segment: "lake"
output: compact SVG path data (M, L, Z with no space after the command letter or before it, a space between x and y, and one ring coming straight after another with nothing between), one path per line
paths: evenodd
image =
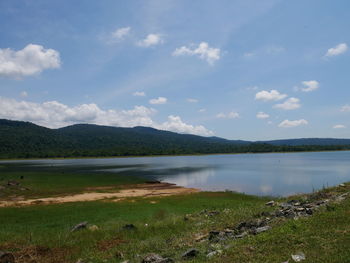
M320 189L324 187L333 186L350 180L350 151L342 151L339 152L280 153L258 154L237 154L190 156L144 157L122 158L63 159L28 160L20 161L1 161L5 162L15 162L21 164L40 166L89 166L91 169L113 173L122 173L126 176L136 175L149 177L187 187L193 187L211 191L221 191L228 190L258 195L270 195L285 196L298 193L305 193Z

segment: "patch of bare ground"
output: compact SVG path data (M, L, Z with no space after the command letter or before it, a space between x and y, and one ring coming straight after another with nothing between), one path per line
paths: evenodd
M135 197L141 197L145 198L150 197L157 197L164 196L181 195L194 193L199 191L198 189L181 187L174 184L166 183L146 183L144 184L139 184L135 185L131 188L122 189L117 192L88 192L79 194L64 196L22 200L0 201L0 207L21 206L43 204L67 203L72 202L79 202L94 201L106 199L117 202L122 200L126 198Z

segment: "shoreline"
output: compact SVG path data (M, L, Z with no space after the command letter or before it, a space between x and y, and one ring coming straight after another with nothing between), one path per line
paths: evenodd
M195 156L228 155L240 155L255 154L253 155L260 154L281 154L308 153L341 152L350 152L350 148L345 150L331 150L309 151L299 151L265 152L255 152L233 153L212 153L204 154L206 153L200 154L201 153L195 154L190 154L168 155L141 155L119 156L100 156L78 157L62 157L28 158L16 158L4 159L0 158L0 163L4 163L7 161L25 161L48 160L61 160L84 159L112 159L135 158L148 158L171 157L178 157Z

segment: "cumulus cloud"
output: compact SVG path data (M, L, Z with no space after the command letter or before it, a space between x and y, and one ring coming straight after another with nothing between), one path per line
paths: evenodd
M285 110L292 110L297 109L301 107L300 102L301 101L297 98L292 97L288 99L287 100L280 104L276 104L275 103L274 108L277 108Z
M283 121L278 125L278 127L287 128L296 127L302 125L307 125L308 123L308 121L304 119L297 120L291 121L287 119Z
M225 119L233 119L238 118L240 117L239 113L235 112L231 111L233 112L226 113L228 114L222 113L218 113L216 116L216 118Z
M303 86L304 84L305 88L301 88L302 91L305 92L310 92L315 90L319 88L319 82L315 80L312 80L308 81L303 81L302 84Z
M341 129L346 128L346 126L341 124L336 124L338 125L334 125L333 128L336 129Z
M154 46L160 44L162 44L164 41L161 36L160 34L148 34L145 39L142 40L137 43L138 46L147 47Z
M265 119L270 117L269 114L267 114L263 112L259 112L256 114L256 118L261 119Z
M133 93L133 96L139 96L143 97L146 96L145 92L137 91Z
M42 103L36 103L25 101L19 101L12 99L0 97L0 118L10 119L15 120L30 121L43 126L51 128L57 128L78 123L86 123L113 126L124 127L145 126L177 132L183 133L187 133L206 136L214 134L213 132L200 125L193 125L183 122L179 116L170 115L165 123L158 123L152 120L152 116L158 112L154 109L142 106L136 106L132 109L128 110L104 110L94 103L88 104L82 104L77 106L71 107L56 101L50 101Z
M350 105L345 105L341 107L341 111L344 112L350 112Z
M187 98L186 101L190 103L196 103L199 101L197 99L191 98Z
M277 101L283 99L287 97L287 94L282 94L278 91L276 90L266 91L265 90L258 92L255 96L255 100L270 101Z
M337 56L346 52L348 48L347 44L345 43L341 43L336 46L329 49L328 50L325 56L328 57L330 57Z
M124 40L126 36L130 34L131 28L129 27L122 27L124 28L119 28L115 30L115 31L111 33L111 39L115 41L119 41Z
M157 127L160 129L173 131L181 133L188 133L202 135L208 136L213 135L213 132L208 130L203 126L201 125L195 126L188 124L184 123L179 116L175 116L172 115L168 116L168 121L164 122Z
M157 98L156 98L149 100L149 103L152 104L166 104L167 102L167 98L163 97L159 97Z
M219 48L215 48L209 47L208 43L206 42L201 42L197 47L194 45L188 46L190 47L183 46L179 48L176 48L174 52L173 51L173 56L182 56L186 55L191 56L198 56L200 59L205 60L211 65L213 65L216 61L220 59L221 55L221 51Z
M44 69L54 69L60 67L60 56L59 52L53 49L45 49L42 45L29 44L21 50L16 51L9 48L4 49L0 49L0 77L23 78L21 77L29 76L41 73Z

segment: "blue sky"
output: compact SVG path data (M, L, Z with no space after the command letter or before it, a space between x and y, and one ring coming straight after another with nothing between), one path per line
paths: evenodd
M2 0L0 4L0 118L31 121L38 124L54 128L77 123L92 123L116 126L149 126L178 132L217 136L233 139L257 140L308 137L327 137L350 138L350 77L349 70L350 20L348 16L350 1L302 0L291 1L269 0L199 0L195 1L167 0L90 1Z

